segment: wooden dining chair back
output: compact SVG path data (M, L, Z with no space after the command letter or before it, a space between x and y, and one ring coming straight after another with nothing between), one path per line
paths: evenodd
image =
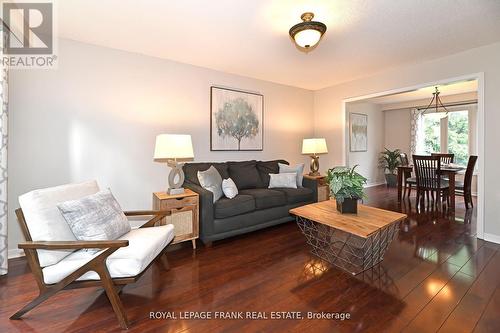
M441 165L450 164L454 162L454 154L450 153L431 153L431 156L439 156L441 160Z
M463 183L458 182L456 185L456 194L464 196L464 198L466 209L468 209L470 204L473 208L472 193L472 183L473 175L478 156L471 155L469 158L465 174Z
M429 195L431 195L433 202L438 203L442 197L443 194L448 199L447 193L448 187L447 182L443 181L440 174L441 164L441 156L433 156L413 155L413 162L416 176L417 198L417 206L419 201L424 199L424 196L427 196L427 201L429 204Z

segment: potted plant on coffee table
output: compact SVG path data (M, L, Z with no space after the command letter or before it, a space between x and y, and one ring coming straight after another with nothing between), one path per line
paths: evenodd
M397 183L397 168L400 164L400 154L401 152L398 148L392 151L386 148L385 147L385 151L381 152L381 155L379 159L379 164L380 168L384 169L387 186L392 187L396 187Z
M336 167L328 170L327 179L332 196L335 197L337 204L337 210L343 213L357 213L357 201L365 197L363 190L366 183L367 179L355 171L357 165L352 168L346 167Z

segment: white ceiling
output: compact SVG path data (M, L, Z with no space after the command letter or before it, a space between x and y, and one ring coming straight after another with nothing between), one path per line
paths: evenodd
M169 1L151 0L65 0L57 2L59 31L61 37L123 50L135 52L251 77L314 90L338 83L369 75L388 68L433 59L483 45L500 41L500 0L356 0L309 0L173 0ZM300 21L300 15L307 10L315 13L315 19L326 24L328 29L323 39L315 50L307 54L295 48L288 35L289 28Z
M422 88L412 91L372 98L366 100L360 101L364 103L368 102L382 105L427 99L430 101L435 91L435 86L430 86L428 87ZM478 80L473 80L469 81L464 81L452 83L444 85L437 85L440 92L440 97L468 93L473 92L477 92L478 88Z

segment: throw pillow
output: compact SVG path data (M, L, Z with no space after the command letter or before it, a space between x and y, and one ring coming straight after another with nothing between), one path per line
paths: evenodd
M268 189L269 188L297 188L296 175L296 173L281 173L277 174L270 174L270 181Z
M278 163L279 169L279 173L292 173L292 172L296 173L296 179L297 187L304 187L302 186L303 176L303 171L305 166L303 163L297 165L293 167L286 164Z
M225 178L222 182L222 189L225 196L230 199L234 198L238 193L238 190L236 185L232 179L230 178L226 179Z
M223 196L222 185L222 178L216 168L212 165L208 170L202 171L198 171L197 173L200 184L203 188L213 193L213 201L214 203Z
M288 165L288 162L284 160L273 160L271 161L257 161L257 169L259 173L261 180L261 184L258 188L267 188L269 184L270 176L268 175L272 173L275 174L279 173L279 168L278 163L282 163Z
M87 241L94 240L114 240L127 233L132 229L127 218L124 214L119 204L114 197L109 189L75 200L66 201L57 205L59 210L68 224L73 233L78 240L83 240Z

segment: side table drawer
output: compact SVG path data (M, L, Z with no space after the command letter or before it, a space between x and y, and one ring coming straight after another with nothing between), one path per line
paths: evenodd
M191 196L191 197L178 198L170 199L163 201L162 204L166 210L174 209L175 208L179 208L191 205L197 205L198 203L198 197Z

